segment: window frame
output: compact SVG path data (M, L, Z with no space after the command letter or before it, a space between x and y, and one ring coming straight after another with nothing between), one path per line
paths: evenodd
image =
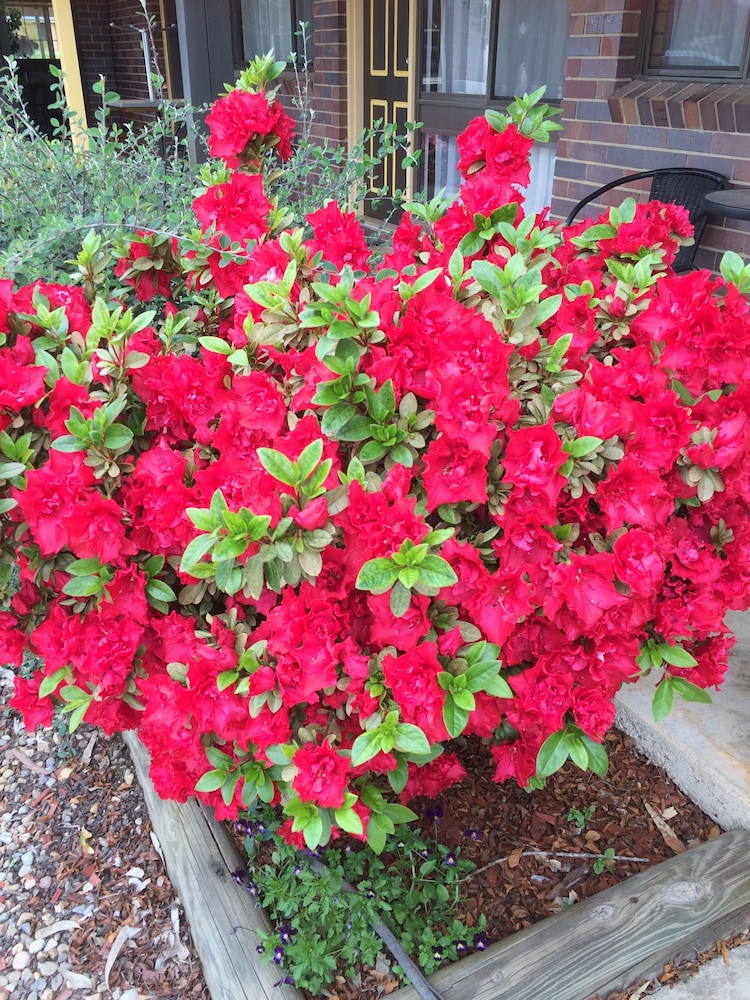
M299 25L303 18L298 16L299 8L305 0L281 0L288 8L292 42L291 51L282 55L275 53L276 58L286 60L288 68L305 69L304 48L298 35ZM249 64L244 54L242 23L242 0L230 0L230 16L232 23L233 57L235 74L240 72ZM311 13L310 18L307 23L309 34L309 57L307 61L307 69L311 71L314 67L314 27ZM287 60L290 54L293 58Z
M418 72L416 95L418 120L422 122L424 131L450 135L459 135L470 118L483 115L488 108L503 111L513 100L515 95L494 96L498 52L497 37L501 0L491 0L489 27L489 47L486 85L484 94L456 94L422 90L422 82L424 73L423 54L424 21L423 17L424 5L422 0L416 0L417 4ZM563 99L545 97L545 101L552 107L561 108Z
M735 70L728 67L724 69L707 66L687 66L681 67L669 66L662 69L649 66L649 59L654 31L654 24L657 14L657 0L646 0L642 16L638 42L638 77L652 80L701 81L721 83L741 82L750 80L750 8L748 8L742 57L739 68ZM703 1L710 4L710 0Z

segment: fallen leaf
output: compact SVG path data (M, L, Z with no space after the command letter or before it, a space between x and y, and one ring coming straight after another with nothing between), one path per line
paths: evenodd
M648 802L644 802L644 807L653 821L656 828L662 836L665 843L668 847L677 853L681 853L686 850L685 846L677 836L674 830L658 812Z
M523 853L523 847L518 847L513 851L509 854L507 863L509 868L516 868L520 863Z
M64 919L55 922L47 926L39 928L35 933L35 939L42 939L57 934L62 931L79 929L80 925L76 920Z
M109 991L112 992L109 982L110 975L115 962L122 948L127 941L135 937L141 932L141 928L136 928L126 924L120 927L108 955L104 972L105 983Z
M49 776L54 772L46 770L37 764L26 754L18 748L13 747L6 751L6 757L14 757L28 769L35 773L42 775Z
M79 837L79 841L81 848L82 854L92 855L95 853L94 848L92 848L89 842L93 834L84 827L82 827Z

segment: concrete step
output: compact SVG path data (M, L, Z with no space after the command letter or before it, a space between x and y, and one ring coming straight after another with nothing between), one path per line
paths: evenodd
M677 697L670 716L658 723L654 722L651 707L654 685L650 677L621 689L617 697L617 725L635 739L637 747L656 765L662 767L683 790L725 829L750 828L750 612L731 612L725 620L737 637L737 643L730 656L730 667L720 691L712 693L713 705L688 703Z
M677 697L671 714L658 724L654 721L651 708L654 684L649 677L624 689L617 696L617 725L635 739L636 745L651 761L666 771L676 784L725 829L750 828L750 612L730 612L725 622L737 637L726 679L718 692L712 692L713 705L687 703ZM668 1000L750 1000L750 943L730 950L728 965L719 957L702 966L697 974L668 989ZM644 993L636 990L631 1000L640 1000Z

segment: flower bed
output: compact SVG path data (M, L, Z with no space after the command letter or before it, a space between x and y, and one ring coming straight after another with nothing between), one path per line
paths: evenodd
M538 94L474 121L459 140L463 186L458 200L409 206L382 260L372 256L355 216L331 202L308 216L309 230L288 230L284 206L268 196L269 172L289 155L291 126L270 86L279 65L257 61L209 115L215 164L194 204L202 231L182 239L139 232L110 272L101 238L87 237L71 285L0 286L3 340L0 368L2 512L9 608L0 617L2 657L19 665L32 652L37 669L19 674L14 702L30 725L48 724L58 706L74 728L83 718L111 731L135 728L152 756L151 775L158 794L183 801L194 794L228 819L260 801L283 807L285 838L315 848L346 830L381 851L412 796L444 788L465 772L441 744L464 733L491 741L496 780L536 786L568 760L602 774L607 767L602 740L614 717L614 692L643 673L660 671L654 713L666 714L675 695L702 702L721 681L731 640L723 614L748 607L748 305L749 272L729 254L720 279L704 271L676 277L669 267L690 226L677 206L626 202L597 221L562 229L545 215L525 217L521 206L531 144L550 129Z

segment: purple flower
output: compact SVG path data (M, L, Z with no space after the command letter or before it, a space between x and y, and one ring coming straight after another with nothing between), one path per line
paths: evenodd
M280 945L275 947L273 954L273 960L276 965L281 964L284 958L284 948Z
M459 956L465 954L468 948L467 942L464 940L457 940L453 942L456 952Z
M482 831L478 829L472 828L468 828L463 831L463 836L475 842L482 839Z
M280 980L273 984L275 988L281 985L286 985L295 986L295 980L291 976L287 975Z
M486 932L482 931L475 934L473 938L473 946L476 951L484 951L487 946L487 936Z
M297 933L296 929L292 928L288 923L279 929L279 936L282 944L286 945L290 943L293 935Z
M432 955L434 960L439 961L444 957L444 950L442 946L435 946L432 951Z
M248 881L246 888L246 892L252 897L256 897L258 892L257 886L253 881Z
M236 884L240 885L244 884L247 877L247 871L242 868L236 868L231 874L232 879Z
M260 944L256 946L256 953L262 956L265 952L265 947L261 944Z
M457 858L455 852L450 852L446 855L444 863L448 867L456 867L457 862Z

